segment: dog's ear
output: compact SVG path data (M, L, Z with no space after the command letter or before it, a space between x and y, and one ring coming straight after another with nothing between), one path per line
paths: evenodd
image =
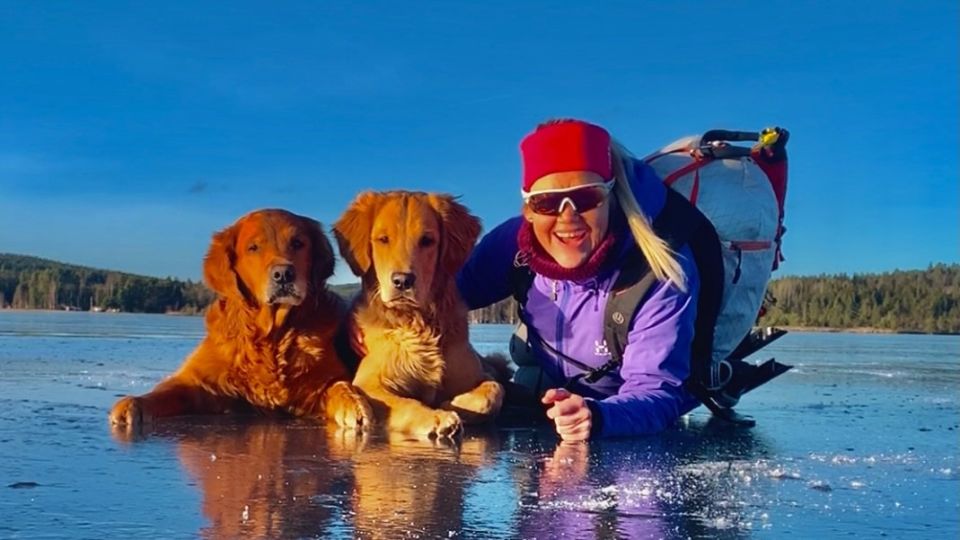
M320 223L313 219L301 216L304 225L311 242L311 265L312 271L311 282L318 286L322 285L334 274L335 258L332 246L324 232Z
M361 276L365 275L372 265L372 249L370 237L377 208L380 198L376 193L368 191L358 195L338 221L333 225L333 230L341 255L348 264L355 275Z
M440 217L443 232L441 240L441 249L440 260L445 271L453 275L461 268L469 256L476 242L481 230L481 223L479 219L471 214L466 207L461 204L452 196L444 194L432 194L428 196L431 205Z
M242 299L243 295L238 282L238 277L234 269L236 258L235 246L239 224L235 224L214 234L204 260L204 280L207 286L223 298L234 299Z

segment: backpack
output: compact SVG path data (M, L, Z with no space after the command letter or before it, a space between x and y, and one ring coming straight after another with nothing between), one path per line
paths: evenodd
M728 383L733 371L725 363L749 334L762 309L766 288L772 272L783 259L781 251L787 178L786 143L790 135L785 129L771 128L758 133L712 130L698 137L688 137L675 142L644 159L658 174L666 185L684 196L708 218L717 233L723 265L723 285L711 347L710 371L704 380L707 390L716 392ZM732 145L728 141L759 141L751 149ZM735 404L737 395L727 399Z
M676 251L688 244L694 256L701 282L691 359L691 372L685 387L715 414L736 423L752 425L754 420L732 412L741 395L791 369L771 359L758 367L743 359L786 333L783 329L752 329L761 311L770 274L782 262L783 211L787 180L785 145L790 135L785 129L771 128L758 133L712 130L700 136L683 138L644 158L668 187L665 206L652 224L655 231ZM604 335L611 352L611 361L599 368L585 371L581 378L591 383L620 367L630 322L654 280L638 248L626 260L609 297L604 315ZM520 268L514 278L514 296L522 307L533 278L528 268ZM731 145L728 141L758 141L752 148ZM564 358L577 365L582 363Z

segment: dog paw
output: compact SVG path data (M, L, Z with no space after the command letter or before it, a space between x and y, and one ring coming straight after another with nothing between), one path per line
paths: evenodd
M358 429L367 430L371 428L375 422L375 416L371 405L365 396L349 383L341 381L334 384L330 391L339 392L339 398L333 414L333 419L338 426L347 429Z
M112 426L131 428L139 428L153 421L153 417L146 411L143 402L139 398L132 396L126 396L117 402L112 408L109 414L109 421Z
M443 404L442 408L455 411L468 423L481 423L495 417L501 409L504 393L503 386L493 381L485 381L472 391L455 396L452 400Z
M459 415L454 411L437 410L434 415L434 425L430 435L434 435L440 438L452 438L458 435L462 432L462 422Z

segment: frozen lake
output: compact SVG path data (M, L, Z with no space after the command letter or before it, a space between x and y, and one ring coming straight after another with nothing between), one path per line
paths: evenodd
M469 538L833 538L838 537L957 538L960 521L958 445L960 441L960 336L937 336L792 333L767 348L768 355L797 368L744 398L738 410L758 419L752 430L715 425L701 407L675 428L659 436L560 446L552 432L529 427L495 427L468 431L459 448L376 435L360 438L307 422L197 418L165 422L141 440L125 441L112 437L105 415L118 395L144 393L177 366L203 335L202 318L152 315L30 312L0 312L0 513L1 538ZM506 351L510 327L484 324L472 328L474 344L483 351Z

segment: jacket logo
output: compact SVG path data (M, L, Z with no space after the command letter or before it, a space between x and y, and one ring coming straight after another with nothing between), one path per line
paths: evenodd
M594 352L595 356L610 356L610 352L607 343L605 339L601 340L595 340L595 350Z
M517 268L529 267L529 261L531 256L530 252L524 251L517 251L514 258L513 265L516 269Z

